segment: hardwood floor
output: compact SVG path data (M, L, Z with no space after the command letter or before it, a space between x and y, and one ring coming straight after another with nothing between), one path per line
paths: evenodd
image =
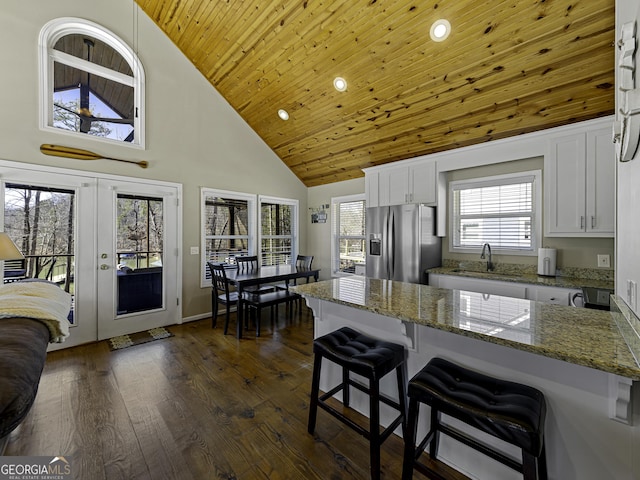
M264 318L261 338L255 338L251 329L243 340L222 333L221 320L216 329L210 329L210 319L169 327L174 337L111 352L105 341L50 353L44 370L35 404L24 422L11 436L6 455L62 455L70 459L74 478L81 479L369 479L368 441L320 410L315 436L306 431L312 363L313 320L311 315L304 311L301 317L288 324L282 311L274 330ZM393 435L382 448L382 477L388 479L401 478L403 440Z

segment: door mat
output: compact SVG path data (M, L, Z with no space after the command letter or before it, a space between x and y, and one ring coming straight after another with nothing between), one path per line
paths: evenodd
M163 327L162 327L126 335L117 336L109 339L108 343L111 351L116 350L123 349L128 347L166 338L173 336L173 334Z

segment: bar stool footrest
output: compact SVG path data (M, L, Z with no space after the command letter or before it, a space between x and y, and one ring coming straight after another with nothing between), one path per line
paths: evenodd
M521 473L523 472L522 464L508 456L481 442L454 427L440 423L438 427L439 431L464 444L515 470ZM431 436L436 432L430 431L427 437ZM421 442L422 443L427 444L428 440Z
M352 420L345 416L333 407L327 404L325 400L333 396L340 389L336 387L335 391L330 395L331 391L324 394L318 398L318 406L320 407L370 441L371 436L370 432ZM383 443L404 420L404 415L399 415L394 421L379 434L380 443Z

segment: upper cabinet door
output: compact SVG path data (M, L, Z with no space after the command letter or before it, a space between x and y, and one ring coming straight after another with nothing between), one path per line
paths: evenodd
M409 171L408 167L400 167L391 169L381 174L382 178L386 177L386 181L389 191L389 205L397 205L409 203Z
M379 182L379 172L369 172L365 174L365 197L366 207L377 207L381 205L380 201Z
M409 192L410 197L408 202L412 203L437 204L436 171L436 162L429 162L410 167L409 172L410 191Z
M615 152L609 128L601 128L552 139L549 143L549 151L545 161L544 175L546 236L564 236L613 237L615 221Z
M585 204L586 194L586 145L584 133L555 138L550 141L548 157L545 162L544 169L545 200L547 225L547 234L576 234L585 232L586 218Z
M379 193L378 198L380 206L423 203L433 205L437 204L436 171L436 162L425 162L411 165L383 169L378 172L378 185ZM373 188L373 176L370 181L366 182L366 189ZM374 171L366 175L375 175Z
M606 128L587 133L587 197L586 212L587 220L586 231L591 233L614 234L615 226L615 148L612 142L610 129Z

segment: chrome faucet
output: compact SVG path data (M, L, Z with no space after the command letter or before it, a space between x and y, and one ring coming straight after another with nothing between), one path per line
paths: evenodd
M486 258L485 251L488 250L487 269L487 271L492 271L494 270L494 266L492 262L492 257L491 248L489 243L485 243L483 246L480 259L484 259Z

